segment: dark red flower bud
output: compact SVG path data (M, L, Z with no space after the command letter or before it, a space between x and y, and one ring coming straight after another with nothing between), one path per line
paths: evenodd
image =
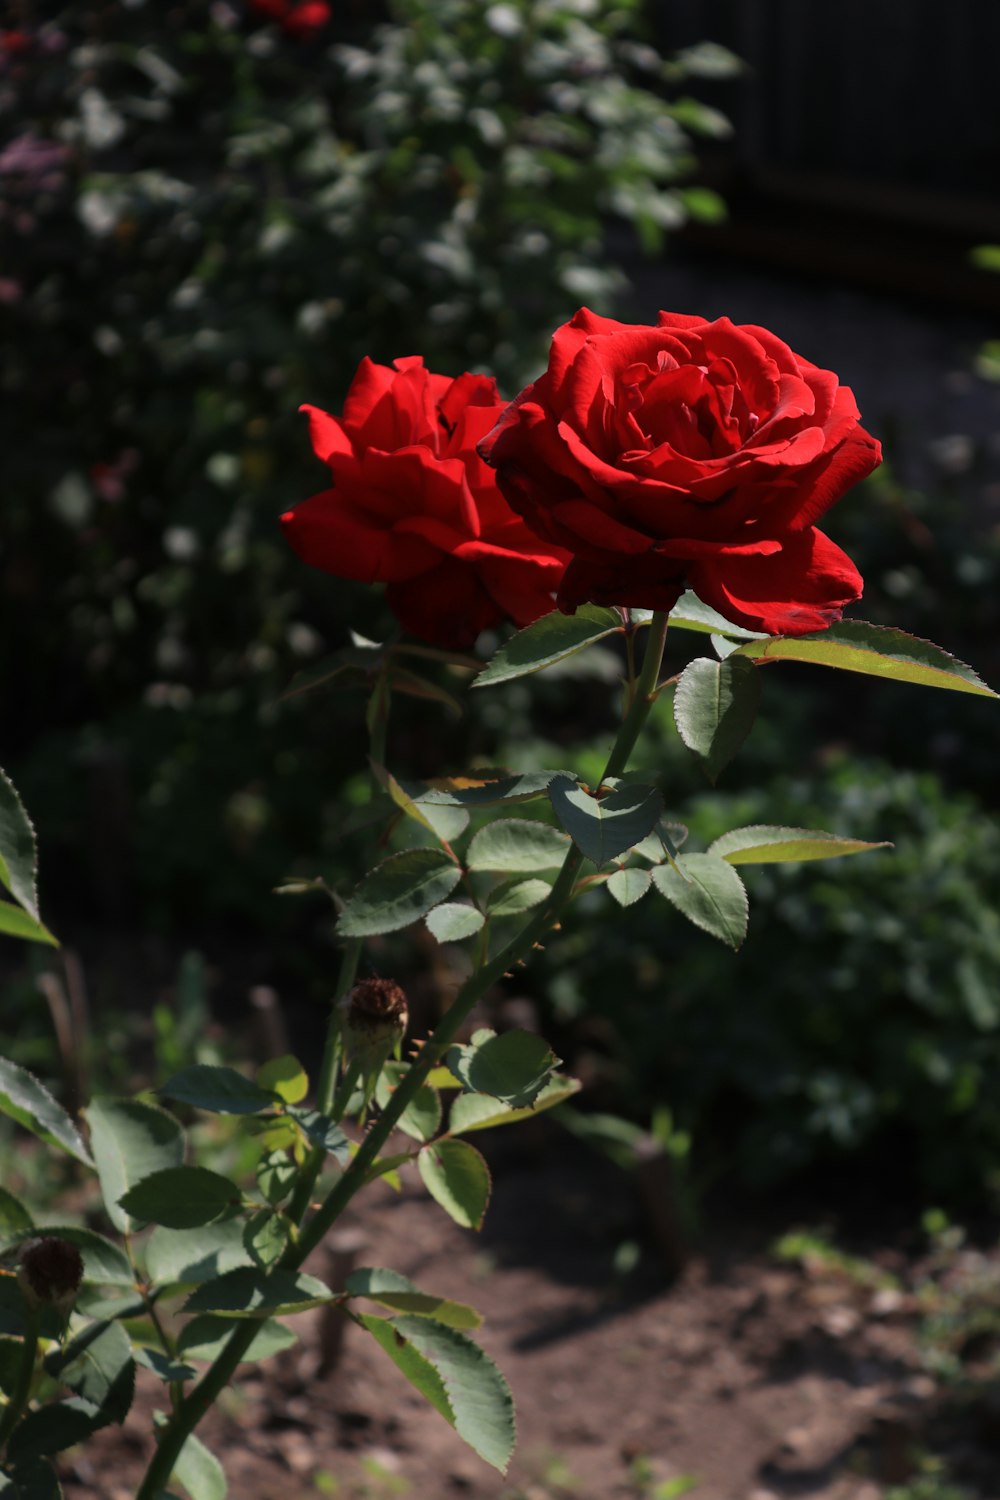
M78 1247L53 1235L27 1241L22 1247L19 1258L18 1279L23 1294L30 1307L51 1306L63 1311L69 1310L76 1298L83 1278L83 1261Z

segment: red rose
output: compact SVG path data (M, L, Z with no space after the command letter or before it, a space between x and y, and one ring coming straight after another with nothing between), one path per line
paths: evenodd
M287 538L303 561L339 577L387 584L386 599L405 629L425 640L448 646L470 646L481 630L509 619L522 626L551 610L567 555L535 537L501 497L494 473L477 454L477 443L490 431L504 408L493 378L468 373L456 379L429 373L418 356L396 360L391 368L364 358L352 383L340 419L307 405L314 451L331 469L335 486L303 502L281 517Z
M250 0L251 8L258 13L278 23L287 34L299 41L309 41L326 26L331 17L331 6L324 0L299 0L299 4L291 0Z
M732 622L770 633L797 634L828 627L861 592L862 580L852 561L812 523L881 461L880 445L862 427L852 393L832 374L802 359L763 328L661 312L657 326L623 324L582 309L554 334L547 371L517 397L480 448L507 499L539 535L573 551L558 594L558 607L570 613L583 601L669 610L687 585Z

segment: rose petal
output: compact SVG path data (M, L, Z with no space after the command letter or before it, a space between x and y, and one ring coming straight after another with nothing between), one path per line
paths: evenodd
M693 563L688 574L689 585L703 602L716 609L734 624L771 634L801 634L826 628L841 618L844 607L862 596L863 579L849 557L823 533L813 528L784 537L781 550L767 555L733 557L729 555Z

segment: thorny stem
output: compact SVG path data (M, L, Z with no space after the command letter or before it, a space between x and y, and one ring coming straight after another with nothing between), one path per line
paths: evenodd
M297 1270L320 1242L365 1181L368 1172L399 1119L482 995L524 959L543 935L556 924L572 892L583 857L574 844L568 852L547 900L505 948L470 977L367 1133L352 1160L295 1241L289 1245L278 1264L285 1270ZM248 1318L244 1326L236 1330L202 1380L190 1391L164 1431L135 1500L154 1500L165 1487L186 1439L223 1390L246 1353L258 1329L256 1321ZM665 611L653 615L645 654L632 700L604 770L602 781L624 772L655 697L668 623Z
M7 1443L29 1401L39 1342L39 1316L37 1310L29 1309L26 1314L26 1329L13 1385L8 1402L0 1419L0 1455L4 1451Z

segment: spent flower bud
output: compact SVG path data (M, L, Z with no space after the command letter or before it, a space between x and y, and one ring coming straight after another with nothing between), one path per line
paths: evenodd
M343 1037L347 1062L359 1074L366 1109L386 1061L393 1052L398 1052L408 1021L408 1010L405 992L394 980L380 978L359 980L343 1002Z
M69 1311L76 1299L83 1278L83 1259L76 1245L55 1236L45 1236L26 1241L20 1252L18 1266L18 1283L30 1308L52 1307L64 1313Z

